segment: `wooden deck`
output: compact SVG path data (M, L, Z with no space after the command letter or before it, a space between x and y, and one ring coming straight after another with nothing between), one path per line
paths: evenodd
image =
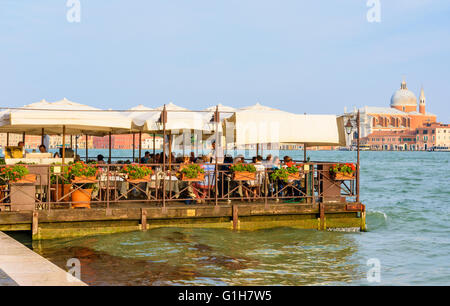
M321 230L341 228L357 228L365 231L365 216L364 205L360 204L334 203L308 204L282 203L250 203L207 205L189 205L172 203L165 207L150 205L146 203L133 203L128 205L112 205L108 208L39 210L34 212L0 212L0 230L7 231L31 231L34 239L45 239L103 234L128 231L144 230L161 227L179 227L226 228L234 230L254 230L277 227L289 227Z
M19 242L10 237L4 233L0 231L0 284L12 286L16 285L25 286L86 286L86 284L31 250Z

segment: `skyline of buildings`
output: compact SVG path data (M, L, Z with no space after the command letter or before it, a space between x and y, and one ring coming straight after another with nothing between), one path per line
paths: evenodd
M427 103L424 89L421 87L419 98L407 87L407 83L403 79L399 89L392 94L389 107L364 106L349 113L345 107L343 113L355 119L358 109L360 113L360 136L361 144L374 150L426 150L436 146L443 147L450 147L450 130L449 125L438 122L436 115L427 111ZM42 142L41 136L9 133L9 142L6 138L6 133L0 133L0 147L5 147L8 143L15 146L20 141L25 140L25 149L37 149ZM136 132L133 139L133 134L111 135L111 149L132 149L134 144L135 149L139 149L139 136ZM159 135L154 137L150 134L142 133L141 139L142 143L142 149L161 149L163 145L163 138ZM109 149L109 141L108 136L102 137L88 136L88 148L97 149ZM74 136L67 135L65 145L74 148L76 144L79 149L86 149L86 136ZM51 135L46 142L48 149L54 149L62 146L62 135ZM303 145L293 144L278 144L278 149L303 149ZM355 145L356 131L347 136L347 143ZM334 149L328 146L322 149Z

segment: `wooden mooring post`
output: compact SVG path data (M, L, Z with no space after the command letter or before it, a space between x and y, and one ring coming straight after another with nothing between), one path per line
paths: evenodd
M34 236L38 234L38 217L39 219L38 211L33 211L32 220L32 236Z
M146 231L147 229L147 213L146 209L142 208L141 209L141 229L142 231Z
M239 223L238 216L238 207L237 205L233 205L232 208L232 224L233 230L237 230L238 228L238 221Z

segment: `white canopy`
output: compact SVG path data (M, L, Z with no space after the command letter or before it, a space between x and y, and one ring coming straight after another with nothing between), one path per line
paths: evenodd
M129 109L129 112L126 112L124 115L132 120L133 127L136 128L142 127L145 123L145 119L158 113L160 113L160 111L156 111L156 110L145 106L141 104L136 106Z
M345 138L344 123L343 118L337 118L336 115L301 115L290 113L257 104L253 106L240 109L232 116L224 121L224 127L227 143L233 142L237 145L272 143L303 143L309 146L314 146L337 145L342 146L346 145Z
M64 125L66 129L66 134L85 134L102 136L110 132L114 134L123 133L129 133L131 126L131 119L124 116L117 112L111 111L105 111L100 109L70 101L65 98L56 102L48 102L44 100L23 107L19 109L9 110L0 114L0 132L8 132L19 133L24 132L31 134L40 135L43 127L45 134L62 134Z
M165 129L169 133L176 133L187 130L194 131L201 131L204 133L210 134L214 132L214 126L210 124L210 118L202 112L191 111L185 108L176 105L170 102L169 104L165 105L167 113L167 120ZM157 108L158 112L145 112L133 118L133 128L138 128L144 132L155 133L161 133L163 130L162 125L158 123L160 120L161 114L164 108L164 105Z

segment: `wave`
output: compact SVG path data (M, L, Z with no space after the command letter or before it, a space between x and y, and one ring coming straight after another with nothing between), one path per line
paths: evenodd
M369 230L373 230L381 228L387 225L388 219L388 217L386 213L382 211L376 210L371 210L366 212L366 219L367 229Z

